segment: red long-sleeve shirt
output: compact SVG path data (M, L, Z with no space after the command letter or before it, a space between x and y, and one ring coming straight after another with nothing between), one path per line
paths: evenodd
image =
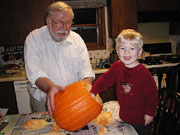
M158 93L157 89L156 84L152 76L152 75L147 68L146 68L141 64L133 68L129 68L125 67L123 63L119 62L117 62L112 65L108 71L99 77L99 78L94 84L91 91L95 95L104 91L105 91L114 84L116 84L116 93L118 101L120 105L120 112L119 114L121 119L125 122L132 124L144 124L144 115L146 114L152 116L154 116L154 114L157 108L158 100Z

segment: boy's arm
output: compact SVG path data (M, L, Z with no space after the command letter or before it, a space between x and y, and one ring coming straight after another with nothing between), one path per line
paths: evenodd
M114 84L116 79L115 80L115 75L116 67L112 65L109 70L100 76L95 82L92 87L92 88L90 92L94 94L95 95L100 93L104 91L105 91Z

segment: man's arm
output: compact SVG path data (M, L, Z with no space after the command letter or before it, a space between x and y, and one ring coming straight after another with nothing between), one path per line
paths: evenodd
M65 88L65 87L54 84L51 80L46 77L41 77L37 79L35 83L40 89L46 93L47 93L47 105L49 114L52 115L52 113L54 110L54 95L60 90L64 90Z
M35 83L40 89L46 93L48 93L50 89L54 86L56 85L51 81L51 80L46 77L42 77L38 78L35 82Z

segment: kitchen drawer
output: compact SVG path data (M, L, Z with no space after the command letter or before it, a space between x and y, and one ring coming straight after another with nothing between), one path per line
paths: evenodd
M116 85L114 85L107 90L99 94L103 102L104 103L110 101L116 101L117 100L116 93ZM94 82L99 78L102 74L96 74L96 78Z

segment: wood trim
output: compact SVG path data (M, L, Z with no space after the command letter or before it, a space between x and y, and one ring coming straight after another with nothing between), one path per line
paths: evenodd
M88 50L95 50L106 49L106 36L105 21L105 8L103 7L99 7L98 9L97 7L96 13L97 17L97 21L96 24L83 24L73 25L74 27L89 26L97 26L98 30L98 36L99 38L97 42L86 43Z

